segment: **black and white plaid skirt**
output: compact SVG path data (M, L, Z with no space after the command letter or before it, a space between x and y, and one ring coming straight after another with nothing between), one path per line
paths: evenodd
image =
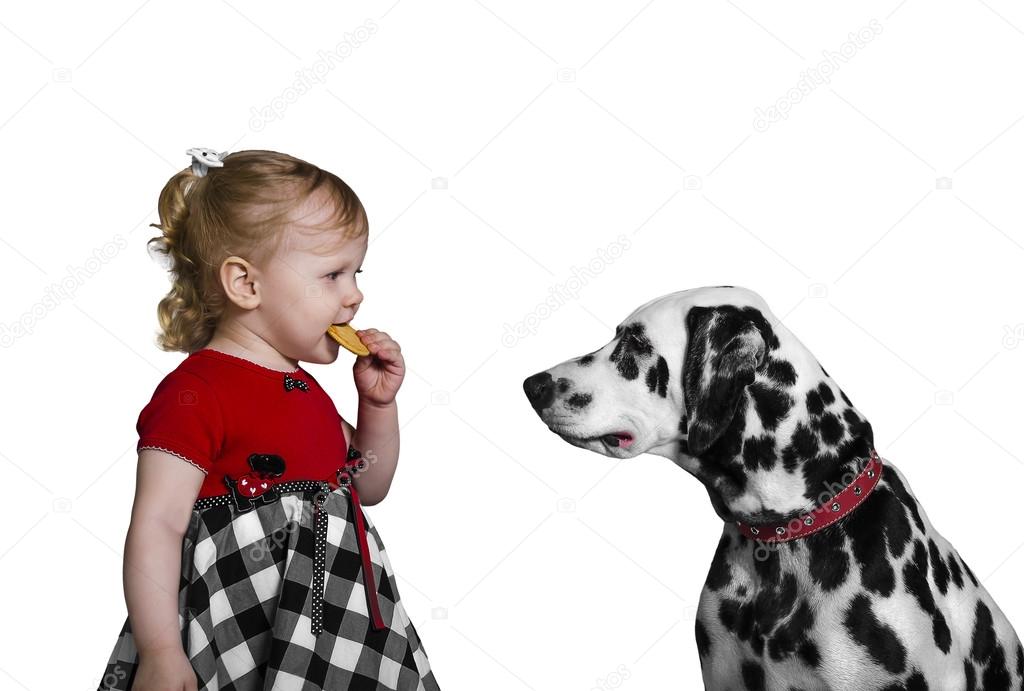
M184 649L196 673L199 690L230 689L234 691L310 691L316 689L439 691L424 647L401 602L391 565L380 537L348 485L336 488L322 481L294 481L276 485L276 499L241 511L230 494L197 500L183 541L179 604L179 621ZM131 690L139 658L127 617L100 682L99 691Z

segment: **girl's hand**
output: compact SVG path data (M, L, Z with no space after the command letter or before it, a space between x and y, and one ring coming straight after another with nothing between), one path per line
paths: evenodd
M197 691L198 681L196 674L182 647L154 651L144 654L140 652L138 669L131 688L135 691Z
M353 366L353 375L360 399L382 406L393 402L405 374L405 365L399 344L386 333L372 329L357 330L357 335L371 353L366 356L358 356Z

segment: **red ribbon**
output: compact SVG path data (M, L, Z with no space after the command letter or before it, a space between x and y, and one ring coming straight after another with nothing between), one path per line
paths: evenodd
M356 470L365 467L365 463L358 454L347 461L343 471L339 471L338 476L339 483L348 487L361 559L364 578L364 588L373 628L378 631L386 628L379 606L379 595L376 584L370 555L363 513L357 490L352 476Z

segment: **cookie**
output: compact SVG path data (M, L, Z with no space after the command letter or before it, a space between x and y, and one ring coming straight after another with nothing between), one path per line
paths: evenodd
M357 355L361 356L365 356L371 353L361 341L358 336L355 329L347 323L341 324L333 324L328 328L327 333L343 347Z

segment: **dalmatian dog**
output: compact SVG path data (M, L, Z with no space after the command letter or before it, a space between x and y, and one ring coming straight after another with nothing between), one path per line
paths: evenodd
M666 456L703 483L724 526L699 602L695 631L705 688L717 690L1021 690L1024 673L1024 651L1013 627L957 551L934 528L901 472L884 457L877 477L856 506L824 528L793 539L771 542L750 536L740 526L799 524L831 492L838 494L862 473L875 453L871 424L807 349L770 311L760 295L739 287L721 286L679 291L643 304L617 326L614 339L599 349L528 377L523 384L527 399L548 428L570 444L618 459L649 453Z

